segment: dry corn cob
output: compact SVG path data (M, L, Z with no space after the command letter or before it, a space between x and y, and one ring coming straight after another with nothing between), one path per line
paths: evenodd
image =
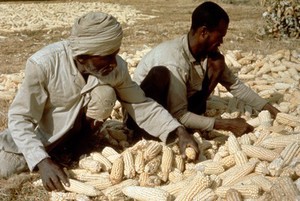
M253 181L253 183L257 185L266 192L270 192L272 186L272 182L262 175L258 175L253 177L252 176L251 181Z
M114 155L120 155L116 150L111 147L107 146L106 147L105 146L101 152L102 155L107 158L108 157Z
M241 150L240 145L236 137L232 134L230 134L228 138L228 142L227 140L228 146L227 144L229 152L230 154L234 154L236 152Z
M93 160L100 162L102 164L102 168L104 171L108 171L108 173L111 169L112 165L110 161L99 152L94 152L90 153L90 154Z
M242 151L238 151L233 154L234 156L235 161L237 166L239 166L247 163L248 162L248 158L244 151L240 150Z
M192 201L204 201L202 200L209 201L213 201L217 200L217 196L211 188L208 188L206 189L201 192L200 192L193 197Z
M240 192L233 188L230 188L226 193L226 201L243 201L242 196L240 193Z
M185 151L185 153L187 157L188 160L194 161L195 160L197 155L195 150L191 147L187 147Z
M173 158L173 153L172 149L166 146L163 146L163 150L161 162L161 165L160 165L162 173L162 181L166 182L168 179L169 174L172 170Z
M144 158L147 162L148 161L152 159L158 155L161 151L162 150L162 146L159 142L155 141L151 141L151 142L147 147L144 152Z
M145 164L143 156L143 152L140 150L138 150L134 160L135 171L140 174L144 171Z
M240 145L251 145L252 143L252 142L248 134L246 134L242 135L239 139L239 141Z
M251 145L241 145L241 147L244 152L248 157L253 158L257 158L261 160L269 161L273 161L275 158L279 156L279 154L273 151L262 147Z
M175 201L183 201L190 200L200 192L201 192L210 186L211 182L210 178L202 173L200 172L198 172L194 178L190 183L188 186L188 188L186 188L182 191L180 193L176 198Z
M122 189L122 192L127 196L134 199L142 201L170 201L172 198L170 194L162 189L156 188L147 187L137 186L127 186Z
M173 197L177 197L181 191L185 188L186 188L190 181L190 179L186 179L184 180L183 180L179 182L175 183L171 183L167 185L160 186L159 188L160 188L170 193Z
M276 119L275 120L280 123L286 125L292 126L293 127L298 126L300 125L300 121L299 117L289 114L283 113L282 114L281 112L276 115Z
M224 172L225 171L221 163L215 161L207 160L207 162L203 163L201 163L201 162L195 165L195 169L198 171L200 171L206 174L211 175L211 174L218 175Z
M81 194L83 194L89 196L98 196L102 194L101 191L97 190L96 188L92 186L79 181L73 179L69 179L70 185L71 186L66 186L64 185L65 190L76 193Z
M270 112L268 110L264 110L262 111L258 114L258 115L260 122L260 126L269 127L273 126L272 125L272 120Z
M237 180L245 176L253 171L257 162L258 161L249 161L249 162L240 166L236 166L235 168L231 168L231 170L229 174L226 174L226 173L228 170L221 174L220 176L224 176L220 178L223 178L223 185L226 186L234 184ZM225 173L225 174L227 176L221 175ZM232 170L233 169L235 170Z
M282 173L283 169L284 162L282 158L280 157L279 157L275 159L269 164L268 169L271 175L274 176L278 176Z
M300 147L298 143L296 142L291 142L290 144L286 146L282 152L281 151L280 155L283 160L283 164L284 162L283 166L285 166L289 164L297 153L299 153Z
M258 164L256 166L254 171L257 173L261 174L262 175L268 175L270 173L268 168L269 164L267 161L260 161L262 162L258 162Z
M169 181L172 183L176 183L185 179L185 178L182 172L176 168L174 170L169 173Z
M227 169L228 169L232 167L236 164L234 157L234 155L229 155L225 157L220 160L220 162L226 170Z
M261 195L261 191L259 187L259 186L251 184L249 185L242 185L226 186L222 186L216 189L215 192L216 194L222 198L225 198L226 196L227 191L231 189L235 189L241 194L243 199L247 199L252 198L256 199L257 198Z
M266 139L261 142L261 146L265 147L269 149L282 148L286 147L291 142L295 142L300 143L300 134L290 134L292 135L288 135L272 137Z
M101 171L102 167L102 166L100 162L92 159L93 158L86 157L79 160L79 167L84 169L88 170L93 173L99 173Z
M140 186L152 187L159 186L161 183L161 178L160 180L159 176L155 175L150 175L147 173L144 172L139 175L139 180Z
M136 174L134 166L134 159L132 154L130 150L128 149L127 149L121 154L123 154L124 168L124 176L129 179L134 178L135 174Z
M70 178L71 178L82 181L86 181L102 179L102 178L107 179L109 176L110 175L106 172L95 173L91 173L89 170L83 169L68 169L66 173L68 174Z
M281 188L285 196L283 198L287 200L297 200L297 196L299 196L300 194L299 188L298 190L297 187L293 182L291 178L287 177L279 177L275 182L275 187L277 183L279 184L278 187ZM273 196L274 193L275 194L276 189L272 187L271 191Z
M181 155L175 155L175 157L174 164L175 162L174 167L176 168L180 171L183 172L185 168L184 160Z
M118 141L127 141L127 135L121 130L119 130L108 128L107 129L110 136Z
M151 174L155 174L158 170L161 164L161 155L159 155L149 161L145 166L144 171L145 172Z
M103 192L105 196L113 198L114 197L119 197L125 194L122 193L122 188L126 187L127 186L134 186L139 185L139 182L136 180L132 179L128 179L123 181L122 182L115 185L111 186L107 188L102 191Z
M124 164L123 157L121 156L119 156L119 158L115 160L113 164L112 163L112 168L110 173L110 177L109 177L112 183L112 184L116 184L120 183L123 179L124 171Z

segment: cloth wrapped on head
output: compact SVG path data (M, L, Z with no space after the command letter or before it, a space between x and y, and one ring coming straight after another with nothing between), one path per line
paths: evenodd
M107 85L101 85L96 87L90 92L91 98L87 106L87 109L86 116L99 121L103 121L108 118L111 114L114 106L117 99L116 94L113 88Z
M72 28L70 37L68 39L72 52L72 56L75 57L79 55L91 55L104 56L109 55L115 52L120 48L123 35L122 27L119 22L111 15L105 13L99 12L90 12L75 20L75 22Z

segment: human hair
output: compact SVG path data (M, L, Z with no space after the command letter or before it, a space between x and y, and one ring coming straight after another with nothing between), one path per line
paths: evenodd
M201 4L193 11L192 15L192 19L191 30L195 30L202 26L206 26L208 30L212 30L218 26L220 21L223 20L227 23L229 23L229 17L225 10L222 8L217 4L213 2L208 1Z

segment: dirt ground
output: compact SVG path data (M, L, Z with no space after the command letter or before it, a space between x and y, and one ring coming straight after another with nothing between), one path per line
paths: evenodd
M101 0L101 2L108 3L116 3L122 5L131 5L145 15L157 16L154 19L138 20L133 24L129 25L124 23L123 26L125 35L123 41L120 53L126 52L129 54L133 54L137 51L145 48L145 46L152 47L161 42L187 33L190 25L190 19L193 9L203 1L197 0L150 0L146 1L136 0ZM258 29L263 27L266 23L262 17L262 14L266 8L262 6L258 0L250 1L230 1L234 3L224 3L224 1L217 1L229 14L231 21L227 35L224 39L224 43L221 48L223 50L241 50L244 52L253 52L259 54L269 54L281 49L299 49L300 45L299 39L276 39L266 35L262 36L257 34ZM50 31L46 30L5 32L0 30L0 74L16 73L24 69L26 60L30 55L44 46L53 42L66 38L68 35L70 27L66 27L62 28L54 29ZM8 180L0 180L0 200L18 200L22 201L37 200L47 200L47 194L42 187L34 187L31 182L38 177L36 174L25 174L14 177ZM6 100L0 100L0 127L2 131L6 126L6 120L7 112L10 102ZM20 4L27 3L31 3L28 1L14 1ZM11 3L2 0L0 4ZM67 1L70 3L77 3L74 1ZM83 0L80 2L91 2ZM49 3L51 1L42 1Z

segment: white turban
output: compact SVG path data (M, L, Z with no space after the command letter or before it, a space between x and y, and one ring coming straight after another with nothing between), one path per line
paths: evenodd
M115 52L120 48L123 35L122 27L118 21L111 15L105 13L99 12L89 12L76 20L72 28L70 37L68 38L72 52L74 58L79 55L95 55L104 56L109 55Z

